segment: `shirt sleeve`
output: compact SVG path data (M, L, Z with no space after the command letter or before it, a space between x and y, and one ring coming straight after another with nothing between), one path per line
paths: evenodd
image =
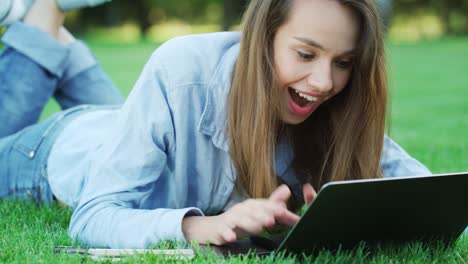
M385 135L384 140L383 152L380 164L382 172L384 177L391 177L414 176L424 176L431 175L431 172L421 163L417 160L412 157L401 147L389 137Z
M155 54L145 66L141 75L125 103L119 111L115 121L110 127L106 127L108 136L95 152L83 185L81 197L71 219L69 232L71 236L91 246L115 248L147 248L163 240L185 240L182 231L181 225L183 217L188 214L195 215L204 215L198 208L181 208L177 209L159 208L158 201L165 199L164 195L156 193L155 204L148 208L141 208L142 201L147 201L150 196L154 198L155 190L167 187L167 179L162 179L161 175L169 170L171 166L168 162L167 154L174 146L174 128L171 113L166 94L166 86L170 86L166 78L165 71Z

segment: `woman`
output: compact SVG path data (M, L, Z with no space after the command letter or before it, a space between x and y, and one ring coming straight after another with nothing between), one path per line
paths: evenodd
M186 240L220 245L269 228L278 223L292 225L300 219L292 210L302 203L311 203L317 190L327 181L428 174L427 169L384 135L386 100L386 86L383 42L373 0L252 0L244 17L242 33L219 33L182 37L169 41L156 50L148 62L128 98L121 107L105 107L87 106L73 108L1 140L0 162L11 167L7 172L9 183L27 181L32 195L37 201L50 202L53 197L74 209L70 225L70 235L90 245L118 248L148 247L162 240ZM21 197L21 192L11 188L2 192L2 197ZM60 32L60 24L52 31ZM55 90L54 82L47 84ZM15 160L12 165L4 160Z

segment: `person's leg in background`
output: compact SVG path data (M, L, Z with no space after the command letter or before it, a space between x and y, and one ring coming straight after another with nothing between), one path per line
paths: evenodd
M59 33L59 38L69 41L72 40L69 46L70 52L66 62L67 66L65 71L58 84L54 97L63 109L65 109L82 104L120 104L124 102L124 97L98 63L91 51L83 41L77 40L62 26Z
M31 124L37 122L47 101L54 95L63 109L82 104L117 104L123 102L123 97L109 78L99 66L90 51L83 42L75 40L73 36L63 28L64 14L54 0L36 0L24 18L24 23L15 23L7 30L2 39L7 47L0 56L0 124L0 138L12 134Z
M6 48L0 57L0 200L6 199L19 200L33 200L38 203L50 204L53 200L53 195L50 189L47 178L47 162L50 149L61 130L72 117L80 114L79 108L73 108L68 111L57 113L43 121L35 124L45 104L51 96L61 89L72 89L74 83L80 83L84 86L105 82L109 83L108 78L99 67L84 44L80 44L62 27L63 13L56 8L52 10L48 9L53 0L36 0L25 19L23 23L17 22L10 27L3 37ZM58 101L65 107L73 106L81 97L74 99L75 92L68 93L62 90L62 99ZM106 96L108 103L115 103L123 98L117 95L112 85L113 96ZM88 82L81 76L93 76L87 79L104 81ZM90 87L80 90L86 92ZM44 21L43 15L48 15Z
M54 93L60 78L63 74L65 66L65 62L69 52L65 46L54 39L57 35L64 19L64 12L50 4L51 0L36 0L24 19L24 23L14 23L3 36L2 40L5 45L5 49L0 55L0 138L12 134L37 121L45 105Z
M41 4L42 12L30 12L25 18L24 22L40 27L55 38L69 49L69 54L65 61L65 70L59 81L58 86L55 92L55 97L63 110L81 104L120 104L125 99L109 77L98 64L94 56L84 42L75 39L74 36L63 27L63 20L58 29L55 24L38 24L40 20L40 16L49 9L58 10L70 10L83 7L83 1L55 0L47 0L48 4ZM109 1L107 0L96 0L92 1L85 1L88 5L93 6Z
M36 0L0 0L0 26L3 26L11 24L16 21L21 20L27 12L31 6ZM112 0L55 0L58 7L64 12L76 9L87 7L92 7L106 3Z
M46 157L40 146L47 146L44 137L53 120L32 126L38 119L46 102L51 98L65 69L65 62L69 52L64 46L55 39L63 22L64 14L59 9L50 7L48 0L36 0L26 15L23 23L18 22L12 25L3 36L2 40L6 47L0 56L0 195L0 199L33 199L38 202L42 201L51 202L52 194L48 191L46 178L42 176ZM49 8L44 7L49 4Z

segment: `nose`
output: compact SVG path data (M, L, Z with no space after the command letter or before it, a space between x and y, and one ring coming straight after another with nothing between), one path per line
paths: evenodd
M331 91L333 87L332 68L330 63L326 61L322 61L316 63L309 73L307 77L307 82L311 90L320 93L326 93Z

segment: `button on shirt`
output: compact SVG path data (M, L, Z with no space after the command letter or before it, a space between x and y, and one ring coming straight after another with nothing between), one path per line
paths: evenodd
M72 236L92 246L116 248L145 248L164 240L184 240L181 225L184 216L217 214L231 204L234 196L238 202L243 197L233 193L236 174L230 157L226 131L226 107L232 73L239 50L240 33L213 33L180 37L169 41L157 49L148 61L132 91L121 108L85 112L68 124L53 146L48 163L49 182L54 195L60 200L74 208L69 231ZM387 137L381 165L385 176L426 175L430 172ZM290 166L293 157L291 147L283 140L278 144L275 159L276 173L300 196L301 189Z

